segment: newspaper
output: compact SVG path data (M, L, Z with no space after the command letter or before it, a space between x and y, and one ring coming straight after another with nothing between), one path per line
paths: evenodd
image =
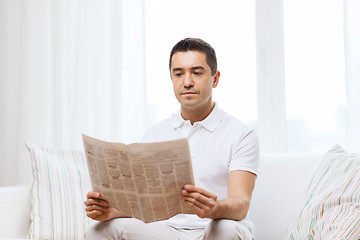
M194 184L189 148L187 139L182 139L170 141L151 143L139 143L127 144L107 142L87 136L83 134L83 141L88 165L89 173L93 191L99 192L103 198L109 202L109 206L118 209L126 216L137 218L147 223L155 221L167 219L177 214L184 213L193 213L190 207L186 205L181 198L180 193L185 184Z

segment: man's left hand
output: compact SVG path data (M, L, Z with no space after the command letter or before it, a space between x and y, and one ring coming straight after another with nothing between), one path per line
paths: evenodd
M181 193L182 197L186 204L190 206L194 211L197 215L198 217L203 218L210 218L215 219L218 208L217 195L211 192L193 185L188 184L184 186L184 188Z

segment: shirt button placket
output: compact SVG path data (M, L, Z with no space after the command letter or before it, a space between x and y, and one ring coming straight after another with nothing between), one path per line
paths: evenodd
M193 161L196 157L196 141L195 137L196 139L195 135L196 129L193 128L190 132L189 137L189 143L192 149L191 154L191 158Z

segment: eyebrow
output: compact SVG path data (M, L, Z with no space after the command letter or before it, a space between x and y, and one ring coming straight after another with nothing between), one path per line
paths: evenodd
M198 69L203 70L205 69L205 68L201 66L194 66L196 67L192 67L191 70L200 70ZM173 72L176 71L180 71L184 69L182 68L173 68L172 70Z

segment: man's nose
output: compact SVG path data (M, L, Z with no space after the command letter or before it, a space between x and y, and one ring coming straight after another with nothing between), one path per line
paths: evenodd
M184 85L184 87L188 88L193 86L194 83L192 78L191 74L185 74Z

